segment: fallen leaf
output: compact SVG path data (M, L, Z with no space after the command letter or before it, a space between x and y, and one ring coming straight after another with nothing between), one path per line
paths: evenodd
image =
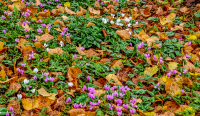
M39 108L39 104L37 100L37 99L26 98L25 100L23 97L22 101L22 105L25 110L31 110L35 108Z
M56 19L53 23L54 25L58 24L62 27L60 28L66 27L64 23L58 19Z
M75 15L76 13L73 11L69 9L67 8L69 7L65 7L66 14L67 13L71 15Z
M166 20L169 24L169 22L173 22L175 20L176 14L177 13L170 13L166 18Z
M49 106L51 106L54 103L54 100L49 99L48 97L39 96L39 97L38 96L36 100L37 100L38 108L48 107ZM34 97L33 97L34 98ZM33 100L34 100L34 99Z
M46 96L51 96L52 94L53 93L48 93L42 86L41 88L37 90L39 94L45 97Z
M4 47L4 42L0 41L0 49L1 51Z
M116 32L118 36L120 36L123 40L127 40L130 39L130 33L129 35L128 31L124 30L117 30Z
M89 22L86 27L91 27L89 26L96 25L94 23L90 22Z
M56 95L58 94L52 93L52 95L47 97L51 100L55 100L56 99Z
M157 73L158 69L158 66L152 66L154 67L149 67L145 69L144 74L148 74L148 75L152 76Z
M183 67L188 71L194 71L195 69L195 68L194 64L190 63L187 59L186 62L187 63L186 66L183 62Z
M10 84L10 85L6 92L6 93L9 92L10 89L15 90L17 93L18 91L21 87L21 84L15 83L17 82L13 82L11 83Z
M0 72L0 78L3 78L5 81L6 74L4 70L2 69Z
M95 90L95 94L94 95L98 97L102 94L106 93L106 91L101 89L102 90Z
M38 41L48 41L54 39L54 36L51 35L47 33L44 34L40 36L36 36L35 39L36 37Z
M63 48L56 47L58 48L51 49L50 48L48 52L51 56L53 53L58 53L56 54L61 55L61 53L65 52L61 49Z
M185 38L195 40L197 39L197 36L195 35L187 35L189 36Z
M100 15L100 10L95 10L93 7L89 6L88 9L90 13L96 15Z
M111 83L112 83L111 80L112 78L115 82L114 83L114 85L122 85L122 84L118 79L118 77L114 74L110 74L105 77L108 82Z
M76 116L84 114L83 115L85 116L86 114L86 113L83 109L77 108L79 109L72 109L69 111L67 112L71 115L69 116Z
M177 68L178 66L177 67L178 63L176 62L169 62L168 65L168 69L171 70L172 69L173 70Z
M78 74L82 74L82 71L77 67L69 67L67 73L67 75L69 82L73 82L76 87L78 87Z
M124 66L122 62L120 61L122 60L117 60L112 63L112 67L110 68L115 68L117 66L121 68L124 68Z
M150 38L150 36L146 34L144 30L141 30L138 35L145 40Z
M91 48L89 49L84 53L89 57L96 56L97 56L97 57L101 55L99 54L94 50L96 49Z
M25 2L17 1L15 1L15 3L14 1L12 5L8 5L8 7L12 12L14 10L14 6L16 6L20 12L25 6Z
M63 5L66 7L70 7L70 2L67 2Z
M95 112L87 111L86 114L86 116L96 116L96 110Z
M80 43L78 48L76 45L76 49L80 55L86 55L84 51L81 50L82 45L81 47Z
M7 108L9 111L11 106L12 107L15 113L18 114L20 111L20 102L18 102L14 99L13 99L11 100L10 100L7 106Z

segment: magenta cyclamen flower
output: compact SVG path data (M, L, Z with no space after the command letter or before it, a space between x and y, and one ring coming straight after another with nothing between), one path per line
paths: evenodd
M6 18L6 17L2 15L1 19L2 18L4 21Z
M29 54L29 59L34 58L33 52L32 50L32 54Z
M48 4L51 4L51 1L49 1Z
M90 76L88 76L85 78L89 81L90 80Z
M13 112L14 112L14 110L11 106L10 108L10 111Z
M151 50L151 47L148 47L148 50Z
M15 42L18 43L19 41L18 37L17 39L16 37Z
M135 98L134 98L130 100L130 103L134 103L138 100Z
M112 110L113 109L113 105L109 104L109 109Z
M25 32L28 32L27 28L26 30L25 28Z
M50 79L47 78L43 80L45 81L43 82L48 83L46 82Z
M167 72L167 77L170 77L171 75L170 71L168 74Z
M95 92L95 88L91 87L88 87L88 89L89 93L94 94Z
M85 64L87 65L91 64L89 63L89 62Z
M11 116L16 116L13 114L11 114Z
M117 104L118 105L122 105L122 100L120 99L115 99L115 101Z
M188 42L188 46L191 46L191 42L192 41Z
M113 98L113 96L111 95L107 95L107 99L112 100Z
M132 46L132 43L130 43L130 46Z
M135 109L131 109L129 110L131 114L134 114L135 113Z
M107 84L106 86L105 84L104 89L108 91L109 90L109 86Z
M60 34L61 36L65 36L63 35L66 33L62 32Z
M71 102L71 98L69 96L66 101L66 103L70 103Z
M29 35L25 35L25 36L28 40L29 36Z
M139 49L143 47L143 42L142 42L136 47Z
M23 67L25 67L26 63L24 63L20 65Z
M84 47L80 47L80 49L82 52L85 48Z
M88 88L84 85L82 89L82 91L84 91Z
M76 59L77 57L76 53L75 55L74 53L73 58Z
M181 89L181 93L185 92L184 91L184 89Z
M43 33L43 32L39 27L37 30L38 33Z
M41 24L42 28L43 27L47 26L45 24Z
M6 30L4 28L3 33L6 33Z
M119 113L121 110L121 108L120 107L116 107L116 109Z
M118 87L114 86L110 88L112 89L111 90L113 91Z
M67 32L68 33L64 36L69 36L71 34Z
M118 116L121 116L122 112L122 111L118 112L117 111Z
M37 80L37 76L35 76L34 75L33 80Z
M186 58L190 58L191 56L186 54L185 56Z
M149 58L150 56L150 54L144 54L145 58Z
M181 76L181 72L179 72L178 75Z
M119 95L122 99L125 94L121 93Z
M112 92L112 96L116 96L117 98L118 94L116 91L113 93Z
M128 109L129 104L128 106L128 104L123 104L123 107L126 109Z
M94 99L95 97L95 95L90 93L88 93L89 98Z
M6 116L9 116L9 112L7 110Z
M183 73L186 73L187 71L188 70L184 69Z

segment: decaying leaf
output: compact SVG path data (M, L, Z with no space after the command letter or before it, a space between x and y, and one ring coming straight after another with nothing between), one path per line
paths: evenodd
M0 78L1 78L5 79L6 75L5 71L2 69L0 72Z
M81 115L85 116L86 114L86 112L82 109L71 109L69 112L70 116L76 116Z
M145 69L144 74L148 74L148 75L152 76L157 73L158 69L158 66L152 66L154 67L149 67Z
M27 99L23 98L22 101L22 105L25 110L31 110L35 108L38 108L39 107L39 103L38 103L37 99L25 98Z
M56 47L58 48L50 49L49 49L48 53L52 55L54 53L58 53L56 54L61 55L61 53L65 52L61 49L63 48Z
M123 40L127 40L130 39L130 35L128 31L124 30L117 30L116 32L118 36L120 36Z
M122 84L119 80L117 76L113 74L110 74L105 77L106 79L109 83L113 83L115 85L122 85ZM112 80L116 81L114 82L110 81Z
M95 10L93 7L89 6L88 9L90 13L96 15L100 15L100 10Z
M18 91L21 87L21 84L15 83L17 82L13 82L11 83L10 84L10 85L6 92L6 93L9 92L10 89L15 90L17 93Z
M10 100L7 106L7 108L9 111L11 106L12 107L14 111L14 113L15 111L17 115L20 111L20 102L18 102L14 99L13 99L11 100Z
M53 93L48 93L42 86L41 88L37 90L40 95L45 96L51 96L52 94Z
M54 39L54 36L51 35L47 33L44 34L40 36L36 36L37 40L40 41L48 41Z
M168 65L168 69L171 70L172 69L173 70L177 68L178 67L177 64L179 63L175 62L169 62Z
M93 95L96 95L98 97L102 94L103 94L107 91L100 89L102 90L95 90L95 94Z
M76 87L78 87L78 74L82 74L82 71L77 67L69 67L67 73L67 75L69 82L73 82Z

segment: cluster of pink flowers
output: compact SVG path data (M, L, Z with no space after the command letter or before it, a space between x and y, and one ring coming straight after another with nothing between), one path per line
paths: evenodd
M39 5L41 8L44 7L44 6L41 2Z
M163 57L160 57L160 64L163 64Z
M157 83L157 85L153 87L156 89L160 90L159 86L160 84L161 83Z
M21 72L19 73L23 74L23 70L18 68L17 67L17 72Z
M22 15L26 18L30 16L31 11L30 11L28 8L26 12L22 12Z
M92 87L88 87L88 92L89 90L88 94L89 98L94 99L95 97L94 92L95 94L95 88Z
M25 6L26 5L27 6L33 4L33 2L26 2Z
M49 74L49 72L44 72L46 73L42 73L42 77L41 77L42 79L45 75L46 78Z
M190 58L191 56L187 54L185 56L186 58Z
M177 70L172 70L172 69L167 73L167 77L171 77L169 76L174 75L177 73ZM180 77L181 73L181 72L179 72L178 74Z
M44 79L44 82L47 83L47 81L51 81L50 82L54 80L55 79L51 77L49 78Z
M66 31L68 30L68 27L67 28L63 28L64 32L62 32L60 33L61 36L64 36L65 35L65 36L69 36L71 34ZM66 32L67 32L67 33ZM66 34L65 33L66 33Z
M150 54L144 54L145 58L149 58L150 56Z
M80 108L85 108L86 104L83 105L82 103L77 104L76 102L74 105L74 107L75 109Z
M10 106L10 111L14 113L15 113L13 108L11 107ZM7 110L6 116L9 116L9 112ZM11 114L11 116L16 116L13 114Z
M98 99L97 103L95 103L91 101L90 102L90 106L91 104L90 110L92 110L93 106L97 106L102 102L99 100Z
M138 49L142 48L144 43L142 41L137 47Z
M34 53L32 50L32 54L29 54L29 59L34 58L33 52Z

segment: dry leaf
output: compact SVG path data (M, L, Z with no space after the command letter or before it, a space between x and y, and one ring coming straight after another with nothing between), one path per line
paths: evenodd
M12 5L8 5L8 7L12 12L14 10L14 6L16 6L20 12L25 6L25 2L22 3L21 1L15 1L15 3L14 1Z
M91 27L89 26L96 25L94 23L90 22L89 22L86 27Z
M175 19L174 18L176 17L176 13L170 13L166 18L166 20L169 24L169 22L173 22Z
M53 93L48 93L42 86L41 88L37 90L39 94L45 97L46 96L51 96L52 94Z
M69 7L65 7L66 14L67 13L71 15L75 15L76 13L73 11L69 9L67 8Z
M186 62L187 63L186 66L183 62L183 67L188 71L194 71L195 69L195 68L194 64L190 63L187 59Z
M35 108L39 108L39 104L37 100L37 99L26 98L25 100L23 97L22 101L22 105L25 110L31 110Z
M145 69L144 74L148 74L148 75L152 76L157 73L158 69L158 66L152 66L154 67L149 67Z
M111 83L112 83L111 80L112 78L115 82L114 83L114 85L122 85L122 84L118 79L118 77L114 74L110 74L105 77L108 82Z
M58 48L51 49L50 48L48 52L51 56L53 53L58 53L56 54L61 55L61 53L65 52L61 49L63 48L56 47Z
M6 55L0 55L0 64L3 59L4 61L5 56Z
M77 108L79 109L72 109L68 112L70 115L71 116L77 116L81 114L86 115L86 113L83 109Z
M6 93L9 92L10 89L15 90L17 93L20 88L21 88L21 84L15 83L17 82L12 82L6 92Z
M9 111L11 106L12 107L15 113L18 114L20 111L20 102L18 102L14 99L13 99L11 100L10 100L7 106L7 108Z
M36 99L39 105L38 108L41 108L51 106L54 102L54 100L52 100L47 97L40 96ZM34 98L34 97L33 96L33 98Z
M145 40L150 38L149 35L148 35L143 31L145 30L141 30L138 35Z
M154 44L155 40L159 40L159 38L154 36L153 37L149 37L151 38L146 39L148 46L153 46L153 42Z
M118 36L119 36L124 40L130 39L130 33L129 35L128 31L124 30L117 30L116 32Z
M51 100L55 100L56 99L56 95L58 94L52 93L52 95L47 97Z
M58 24L62 27L60 28L66 27L64 23L58 19L56 19L53 23L54 25Z
M78 48L76 45L76 49L80 55L87 55L84 53L85 52L81 50L81 46L80 43Z
M172 69L173 70L177 68L178 67L177 64L179 63L175 62L169 62L168 65L168 69L171 70Z
M94 95L98 97L102 94L106 93L106 91L101 89L102 90L95 90L95 94Z
M84 53L89 57L93 56L97 56L97 57L101 55L96 52L95 53L95 49L91 48L89 49Z
M69 82L73 82L76 87L78 87L78 74L82 74L82 71L77 67L69 67L67 73L67 75Z
M54 39L54 36L51 35L47 33L44 34L40 36L36 36L37 40L40 41L48 41Z
M124 68L124 66L122 62L120 61L122 60L117 60L113 62L114 64L113 63L111 68L115 68L117 66L121 68Z
M93 7L89 6L88 9L90 13L96 15L100 15L100 10L95 10Z
M0 78L1 78L5 79L6 75L5 71L2 69L0 72Z

